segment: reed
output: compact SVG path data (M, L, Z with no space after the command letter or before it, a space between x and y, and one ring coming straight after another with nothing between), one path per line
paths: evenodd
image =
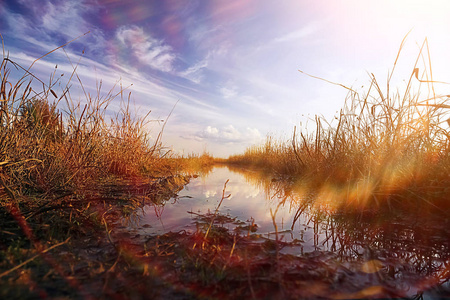
M241 155L230 156L227 163L248 165L263 167L265 171L273 174L300 178L319 190L328 189L340 189L346 191L342 200L347 202L354 198L371 202L397 197L408 199L413 196L433 201L442 202L449 178L449 132L446 128L445 118L448 118L448 96L435 95L434 86L437 82L433 80L427 40L424 40L403 92L391 87L392 76L403 46L403 41L392 70L383 88L374 75L370 74L368 90L362 93L357 92L350 88L343 107L333 121L329 122L322 117L316 116L313 121L315 131L310 131L294 129L292 138L286 141L275 141L273 137L268 137L264 145L250 147ZM422 98L424 86L427 90L426 99ZM419 62L424 63L419 68Z
M173 155L172 157L172 161L176 167L174 168L182 173L193 176L201 175L205 175L212 171L213 167L217 160L209 153L205 151L201 154L197 154L193 153L186 155L177 156Z

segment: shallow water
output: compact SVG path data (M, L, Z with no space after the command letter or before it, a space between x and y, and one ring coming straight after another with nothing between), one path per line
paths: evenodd
M337 215L314 205L310 195L306 195L288 187L282 182L259 178L256 173L243 169L231 169L221 166L213 169L209 174L196 178L192 178L189 184L177 194L179 196L160 206L148 205L144 207L140 223L146 230L147 234L161 234L171 231L185 230L191 232L196 230L195 222L196 216L214 212L221 199L225 182L229 180L226 186L225 195L230 195L220 206L218 213L250 224L253 219L257 227L256 233L272 239L276 239L273 218L274 216L280 240L288 242L296 241L302 244L304 250L308 252L316 250L329 251L345 248L347 242L357 247L365 245L367 241L372 240L381 243L381 239L398 239L405 243L422 242L420 247L430 244L435 245L441 241L448 241L449 233L448 226L450 222L446 215L428 217L424 211L419 211L419 216L410 214L387 216L380 213L370 219L366 216L350 218ZM230 229L234 228L233 224L223 224Z
M271 211L275 216L279 238L285 241L292 241L296 239L303 242L304 247L311 251L318 248L314 246L314 237L317 241L317 233L324 239L326 233L314 227L312 216L303 215L296 221L293 231L291 228L297 208L294 203L287 201L277 208L281 200L278 196L264 188L264 184L253 182L242 173L230 171L227 167L215 167L213 171L205 176L191 179L190 183L179 193L179 197L168 203L162 207L146 206L140 224L147 228L146 232L150 234L161 234L171 231L187 230L191 232L196 230L194 220L197 214L213 213L221 200L225 182L229 180L226 186L225 196L230 195L221 205L218 212L223 215L251 224L252 218L257 226L257 233L275 240L275 229L272 218ZM233 224L223 224L230 229L234 228ZM251 176L251 171L242 171Z
M323 261L338 265L344 279L354 281L369 280L382 281L384 285L391 285L409 295L414 295L419 291L433 285L447 286L450 272L450 217L446 214L426 213L426 209L408 209L388 215L384 212L368 215L340 215L314 204L314 196L300 192L280 181L260 178L257 173L246 170L231 170L226 167L215 167L211 173L194 179L180 192L178 197L160 206L146 205L141 215L140 228L147 235L161 234L183 230L191 233L196 231L199 216L214 212L222 197L224 183L228 180L225 195L231 194L229 198L224 199L218 213L229 218L222 218L223 222L222 226L230 230L236 228L237 221L247 225L254 223L258 228L253 234L266 238L285 242L281 252L299 257L319 257Z

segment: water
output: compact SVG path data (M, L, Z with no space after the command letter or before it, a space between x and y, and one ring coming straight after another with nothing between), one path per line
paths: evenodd
M309 251L315 249L313 241L319 232L314 232L311 216L302 215L292 230L292 225L297 209L292 202L286 201L280 205L280 197L273 191L267 191L262 183L253 182L242 173L232 172L226 167L215 167L212 172L203 177L193 178L187 186L179 193L179 197L162 207L146 206L141 223L149 234L161 234L172 231L186 230L190 232L197 230L193 219L199 214L214 213L222 197L225 182L229 180L226 186L225 196L230 195L230 197L224 200L219 209L218 213L251 224L252 219L257 226L257 233L270 238L275 238L275 229L272 217L274 216L279 234L279 238L285 241L301 240ZM233 224L223 224L230 229L234 228ZM251 171L245 171L247 175L251 175ZM323 231L318 235L324 235Z
M346 249L351 252L370 242L377 244L384 243L386 239L393 239L392 244L396 240L422 247L430 247L441 241L448 241L450 221L445 215L440 217L435 215L427 216L422 210L418 219L416 215L402 215L386 216L381 214L367 220L367 216L351 218L341 217L313 204L310 195L287 188L282 182L270 180L272 178L259 178L257 173L248 170L238 169L231 170L226 167L215 167L211 172L202 177L192 178L190 182L179 194L178 198L173 199L162 206L149 205L145 207L141 219L141 223L148 234L161 234L171 231L186 230L191 233L196 230L195 221L196 216L208 213L213 213L221 200L225 182L229 180L226 188L225 195L231 194L229 198L225 199L219 209L219 214L251 224L252 219L257 226L256 233L269 238L275 239L274 217L279 234L279 239L286 242L297 241L301 243L305 251L334 251ZM230 229L234 228L233 224L228 224ZM447 247L449 243L444 243L442 247Z
M250 233L265 239L277 239L283 243L282 253L303 257L319 257L330 264L338 264L345 280L356 281L366 280L364 276L372 276L383 267L384 273L382 280L413 295L426 286L435 285L445 286L450 270L450 218L446 212L429 212L425 207L400 210L377 212L371 215L350 215L339 214L316 203L312 195L288 185L284 182L260 177L262 175L246 170L231 170L226 167L216 167L207 175L193 179L180 193L178 197L161 206L146 205L141 216L141 227L145 234L152 235L184 230L189 233L196 232L198 218L209 213L213 213L221 200L225 182L229 180L226 186L225 195L231 194L229 198L224 199L218 213L223 221L222 227L232 230L238 226L256 224L256 231Z

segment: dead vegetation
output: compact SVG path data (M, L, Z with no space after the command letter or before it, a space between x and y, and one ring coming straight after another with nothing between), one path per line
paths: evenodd
M131 112L131 97L121 85L117 84L108 91L102 92L101 82L97 84L97 94L93 95L86 91L76 71L78 65L73 65L73 71L66 82L56 76L56 67L47 84L26 68L5 55L0 66L0 255L0 272L1 298L45 297L50 291L53 282L58 295L77 293L88 296L90 292L82 291L83 277L109 276L115 264L109 264L108 257L118 258L121 253L111 239L111 233L120 219L132 217L138 208L148 203L162 205L186 184L189 178L181 173L173 156L162 157L161 132L152 139L148 131L149 113L140 117ZM92 256L85 257L85 263L80 256L84 248L83 244L90 247L112 246L110 254L98 263ZM84 98L71 95L75 85ZM79 270L87 262L86 270ZM108 263L110 270L104 270ZM112 104L119 109L112 109Z
M311 188L321 191L337 191L333 194L334 200L345 206L352 201L365 205L377 205L384 206L387 200L394 198L400 201L409 201L413 199L430 202L436 205L449 207L445 197L449 180L449 154L450 146L447 119L448 119L449 99L448 95L437 95L434 90L434 84L443 84L433 79L427 40L425 40L403 88L391 87L391 80L403 47L403 41L393 67L387 78L387 82L383 85L371 74L368 88L363 94L346 87L349 91L344 106L331 123L317 115L313 120L314 130L298 130L294 128L292 138L287 141L279 141L269 136L264 145L250 147L242 155L229 156L228 163L258 167L277 176L286 176L298 178L302 183L309 182Z

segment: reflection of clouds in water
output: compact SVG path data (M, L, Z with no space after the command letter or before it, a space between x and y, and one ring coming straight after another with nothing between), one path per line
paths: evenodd
M213 172L202 178L191 179L190 183L179 194L181 200L172 205L166 205L160 219L154 218L153 214L149 211L145 222L150 225L154 231L160 233L179 228L184 228L192 223L192 216L185 213L191 211L201 214L214 211L221 199L225 182L229 179L225 192L225 196L231 194L231 196L223 201L219 210L220 214L228 214L241 220L247 220L251 217L255 219L255 223L258 224L258 232L261 234L274 231L270 210L275 211L279 202L277 199L269 199L261 185L257 185L249 183L242 174L231 173L227 168L215 168ZM276 215L279 231L291 226L292 213L290 210L290 205L280 205Z
M204 184L201 179L191 179L189 183L186 187L185 189L188 190L194 190L202 187Z
M225 192L225 196L232 194L229 198L225 199L219 210L222 214L229 214L240 219L246 220L253 217L258 225L261 233L274 231L272 220L270 213L270 207L274 212L279 201L268 201L268 197L261 185L250 184L242 174L231 172L226 168L215 168L215 169L204 178L192 179L186 190L181 192L181 196L185 193L192 197L192 204L193 210L204 213L208 210L214 210L220 201L223 193L224 183L228 180ZM276 221L280 222L279 228L284 229L288 224L293 215L289 211L289 205L285 206L280 207L276 216Z
M204 193L205 197L208 198L215 197L217 195L217 191L212 189L210 190L206 190Z
M229 189L227 187L227 192L230 193L236 197L249 199L250 198L255 198L259 196L261 192L261 191L258 187L244 183L246 184L243 184L241 179L238 183L234 182Z
M250 191L246 191L246 196L244 197L249 198L254 198L258 196L261 192L258 188L252 187L252 188L248 190Z
M180 200L173 203L168 202L162 211L158 211L161 218L155 217L155 207L147 207L144 224L151 225L142 229L147 234L163 234L170 231L186 230L189 234L197 231L198 214L214 213L222 195L224 182L229 178L225 195L231 193L234 197L223 201L219 210L220 214L243 221L248 225L253 221L257 225L256 232L261 237L285 242L296 241L293 245L284 244L280 253L307 258L306 253L313 253L314 261L320 262L323 257L328 264L328 257L333 261L337 258L344 262L342 270L338 269L337 275L352 274L349 280L357 279L373 281L380 274L387 279L386 283L401 286L417 277L432 274L439 276L448 264L448 230L445 222L439 221L434 226L428 219L420 220L419 226L411 223L411 219L416 221L416 216L395 217L389 224L377 222L386 220L385 215L379 219L377 215L368 219L340 216L333 218L324 210L314 202L309 201L306 192L291 189L287 194L275 183L272 188L257 187L224 170L216 168L212 174L212 180L192 180L188 188L180 192ZM226 221L220 225L231 232L236 227L233 223ZM332 190L320 194L333 200ZM423 245L419 253L416 247L417 243ZM191 197L181 197L187 194ZM430 241L428 236L434 236ZM388 270L389 274L383 271Z
M233 173L229 172L227 168L217 168L207 176L207 181L201 178L190 181L188 189L191 194L199 193L203 195L208 199L213 198L221 199L224 184L227 179L229 179L225 192L225 196L232 194L227 200L236 199L251 199L260 197L264 192L259 187L247 183L244 177L240 174Z

